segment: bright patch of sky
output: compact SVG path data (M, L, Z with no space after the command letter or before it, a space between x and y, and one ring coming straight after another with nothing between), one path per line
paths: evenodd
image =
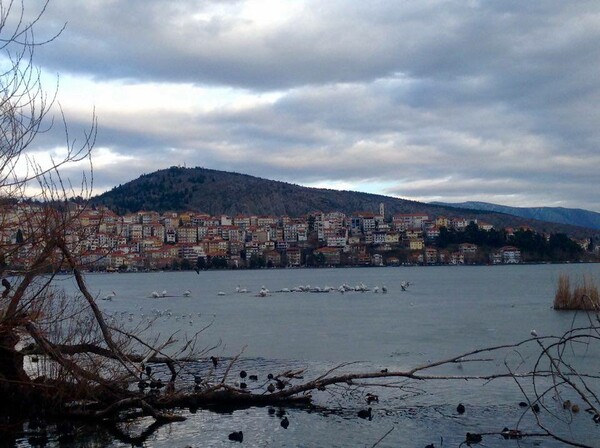
M129 82L120 80L100 81L85 76L64 75L60 77L60 102L63 107L80 111L89 109L92 104L100 113L104 111L108 112L117 111L133 113L143 111L156 110L165 112L190 113L208 112L221 109L229 109L233 110L272 104L281 97L282 92L254 92L244 89L229 87L206 87L194 85L187 83Z
M356 191L357 182L361 186L360 191L362 192L381 195L389 188L395 185L394 183L386 182L381 182L370 180L349 181L327 180L322 180L318 181L304 183L305 186L316 188L332 189L337 190Z

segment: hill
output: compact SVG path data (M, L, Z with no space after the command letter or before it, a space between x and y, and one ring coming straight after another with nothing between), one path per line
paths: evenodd
M588 210L558 207L513 207L483 202L470 201L459 203L452 203L434 202L433 204L455 207L463 209L482 210L494 212L504 213L525 218L564 224L570 224L595 229L600 229L600 213L593 212Z
M442 205L430 204L385 196L358 192L312 188L236 173L200 168L172 167L147 174L93 198L92 204L107 206L119 214L148 210L161 212L194 210L214 215L286 215L294 217L316 212L340 211L349 214L357 212L378 212L380 203L384 203L387 217L399 213L426 213L431 215L452 217L461 216L470 217L490 223L497 227L528 225L539 231L556 233L563 232L576 237L590 236L593 232L588 229L562 224L543 222L494 212L464 209Z

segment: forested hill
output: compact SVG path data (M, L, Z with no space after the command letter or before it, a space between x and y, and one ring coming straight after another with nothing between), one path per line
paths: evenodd
M591 232L587 229L520 218L506 214L456 208L358 192L311 188L236 173L200 168L173 167L147 174L93 198L92 204L105 205L120 214L148 210L161 212L194 210L214 215L224 214L269 215L297 217L318 211L338 211L350 214L357 212L378 212L380 203L384 203L387 216L399 213L425 213L435 216L460 216L476 218L499 227L529 225L538 231L553 232L564 232L574 236L588 236Z

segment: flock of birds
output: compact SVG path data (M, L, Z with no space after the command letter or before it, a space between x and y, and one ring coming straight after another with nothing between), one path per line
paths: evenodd
M274 291L276 293L325 293L338 292L342 294L349 292L359 292L364 293L366 292L381 293L385 294L389 291L386 285L370 287L361 282L354 286L349 285L345 283L336 288L332 286L323 286L325 287L306 285L301 285L290 288L284 288ZM271 295L272 293L269 289L264 286L255 294L255 297L266 297ZM250 293L251 291L238 285L235 290L236 293ZM410 286L410 282L404 281L400 283L400 288L404 291ZM219 290L218 295L223 296L227 295L227 293Z
M369 392L364 397L368 407L361 409L356 412L357 417L365 420L372 421L374 414L372 403L379 403L379 396ZM282 390L289 385L289 380L282 379L278 376L274 377L272 373L267 376L267 392L273 393L278 390ZM280 419L280 426L286 430L290 425L290 421L286 415L285 409L281 408L277 411L272 407L269 407L268 411L269 415L276 416ZM240 382L236 382L235 386L243 390L247 388L246 380L257 381L258 375L249 375L243 370L239 372ZM517 429L510 429L505 427L500 434L506 439L521 439L522 433ZM466 433L466 441L468 445L480 443L483 439L481 434L475 433ZM228 436L229 441L243 442L244 438L243 430L231 432ZM204 385L203 379L199 376L195 374L194 378L195 386L194 388L195 392L201 391ZM456 408L456 413L462 416L466 411L465 404L459 403ZM217 367L218 362L218 358L210 357L214 367ZM435 448L435 444L429 444L424 448ZM531 407L535 413L539 412L539 408Z
M370 287L361 282L354 286L349 285L345 283L336 288L332 286L323 286L325 287L306 285L301 285L290 288L283 288L273 292L280 293L325 293L338 292L342 294L349 292L359 292L363 293L368 292L387 294L388 290L386 285ZM155 298L191 297L192 293L190 290L186 290L180 295L173 295L168 293L166 289L161 292L152 291L148 297ZM263 285L260 290L255 295L255 297L265 297L269 296L273 293ZM110 293L100 298L106 301L112 301L117 294L112 290ZM238 285L235 290L235 293L243 294L252 292L246 288L243 288ZM402 291L406 291L410 284L408 281L404 281L399 284ZM224 296L228 294L223 291L218 291L217 296Z
M322 287L318 286L302 285L290 288L284 288L274 291L276 293L327 293L338 292L342 294L349 292L357 292L364 293L368 292L385 294L389 291L385 285L370 287L361 282L354 286L349 285L345 283L338 287L326 286ZM166 321L173 318L176 321L187 322L193 326L196 315L194 313L174 314L170 308L160 310L155 308L149 313L143 313L143 307L139 306L140 313L136 313L127 311L116 311L110 315L116 319L126 319L131 323L137 316L142 321L150 323L160 319ZM186 297L190 297L193 293L188 289L177 295L168 293L166 289L161 292L153 291L149 294L148 298L158 299L163 298ZM272 292L263 285L258 292L253 296L258 297L264 297L271 296ZM101 297L101 300L112 301L118 294L114 291L111 292ZM252 292L248 289L238 285L235 289L235 294L244 294ZM404 291L410 286L410 282L404 281L400 283L400 288ZM218 295L224 296L229 294L219 290ZM197 317L201 317L201 313L197 313Z
M150 298L159 298L176 297L180 297L176 295L171 295L165 290L161 291L163 292L152 291L150 294ZM185 290L180 296L187 297L191 296L191 291L189 290Z
M157 298L188 297L192 294L190 290L186 290L180 295L173 295L169 294L166 290L161 291L163 292L152 291L149 296L149 298ZM117 294L112 290L110 293L102 297L101 299L107 301L111 301Z

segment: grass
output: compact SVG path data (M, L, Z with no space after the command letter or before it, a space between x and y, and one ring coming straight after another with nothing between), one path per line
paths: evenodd
M584 275L581 282L572 286L570 277L566 274L561 274L559 278L556 292L554 300L553 308L557 310L582 310L595 311L600 310L600 297L598 287L590 276Z

